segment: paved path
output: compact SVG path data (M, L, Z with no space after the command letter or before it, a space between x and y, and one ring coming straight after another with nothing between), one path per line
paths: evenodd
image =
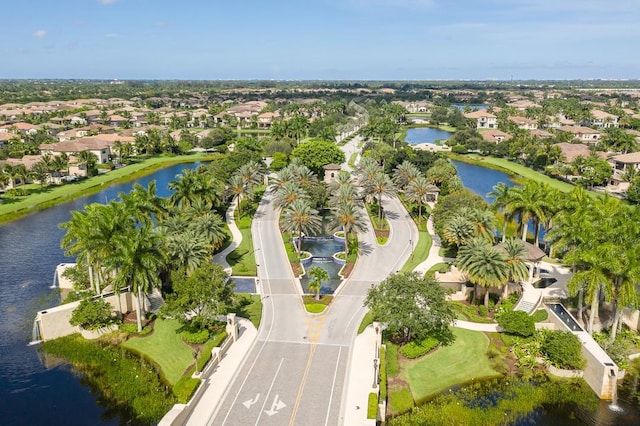
M226 212L225 219L231 234L232 240L230 245L213 257L213 262L222 265L230 276L233 270L226 260L227 255L237 248L240 244L242 240L242 235L235 222L235 217L234 215L237 204L236 200L234 199Z
M441 242L440 238L435 232L433 224L433 217L431 214L427 221L427 230L432 239L432 243L427 258L421 263L414 268L414 271L424 275L430 268L439 263L449 263L456 259L452 258L448 258L440 256L439 251L441 247ZM429 206L433 209L435 203L429 203Z

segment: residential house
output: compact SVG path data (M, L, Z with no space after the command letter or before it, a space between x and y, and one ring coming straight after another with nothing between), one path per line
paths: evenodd
M577 157L581 156L585 158L590 156L591 152L590 147L584 144L580 143L575 143L575 144L563 142L552 145L558 147L559 147L565 160L564 163L570 163L574 161Z
M604 129L612 127L619 127L618 121L619 117L615 115L599 110L591 110L591 114L595 117L591 120L589 120L589 125L595 127L599 129Z
M523 100L519 100L512 102L508 103L507 106L516 108L517 109L521 111L525 111L527 108L538 107L536 108L542 107L534 102L525 99Z
M596 130L587 127L577 126L562 126L557 129L560 131L571 133L574 137L576 139L582 142L585 142L593 144L597 143L601 138L601 133Z
M488 130L480 132L481 137L488 142L500 143L511 138L511 135L502 131L495 129L491 130Z
M528 130L534 130L538 128L537 122L534 120L525 117L519 116L510 116L509 115L508 120L514 123L519 127L517 128Z
M280 118L280 114L277 112L267 112L261 114L257 116L257 122L258 128L270 128L272 123Z
M627 191L630 185L624 177L625 173L634 168L636 172L640 172L640 151L631 153L616 155L610 158L609 161L613 168L613 174L610 182L610 186L619 191Z
M534 129L530 131L530 134L539 138L543 139L552 138L554 135L551 133L544 130L538 129Z
M497 129L497 120L496 116L492 114L485 110L479 110L468 113L464 113L465 118L471 119L476 121L476 129Z

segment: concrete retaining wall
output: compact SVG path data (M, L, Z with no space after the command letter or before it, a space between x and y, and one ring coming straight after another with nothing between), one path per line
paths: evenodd
M72 326L69 322L73 311L80 303L79 301L58 306L38 312L35 320L39 321L40 339L44 341L53 339L82 331L79 326ZM135 309L131 292L124 292L119 295L123 311L131 311ZM118 309L117 295L103 297L107 302L111 304L114 310Z
M640 328L640 310L635 310L628 308L624 308L622 312L621 321L626 325L632 330L638 331Z

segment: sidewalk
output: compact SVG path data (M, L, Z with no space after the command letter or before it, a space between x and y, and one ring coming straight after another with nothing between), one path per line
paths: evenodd
M185 424L190 425L206 425L213 416L235 377L246 356L249 352L258 334L257 330L249 320L242 318L237 318L240 330L238 340L231 346L209 378L204 381L205 390L200 399L195 406L192 413L186 420Z
M368 394L372 392L378 392L379 388L373 388L374 375L373 362L376 352L375 333L372 326L368 326L363 333L356 336L348 368L348 373L344 414L341 424L347 426L357 425L356 426L364 425L367 421Z
M213 262L222 265L226 272L230 275L232 274L232 269L226 260L227 255L237 248L240 244L242 240L242 235L235 222L234 214L238 202L234 199L226 212L226 216L225 219L232 236L232 241L230 245L222 251L213 256Z
M439 263L449 263L456 259L450 258L446 258L439 255L439 251L441 247L441 241L439 236L435 232L433 225L433 217L431 214L427 221L427 230L432 239L432 243L426 260L419 264L413 271L424 275L430 268ZM434 204L430 203L431 208L433 208Z

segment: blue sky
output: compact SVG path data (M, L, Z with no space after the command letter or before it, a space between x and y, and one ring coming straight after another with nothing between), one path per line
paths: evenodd
M185 79L351 79L355 80L514 79L640 78L640 3L635 0L184 0L20 0L3 6L3 23L0 27L0 78Z

